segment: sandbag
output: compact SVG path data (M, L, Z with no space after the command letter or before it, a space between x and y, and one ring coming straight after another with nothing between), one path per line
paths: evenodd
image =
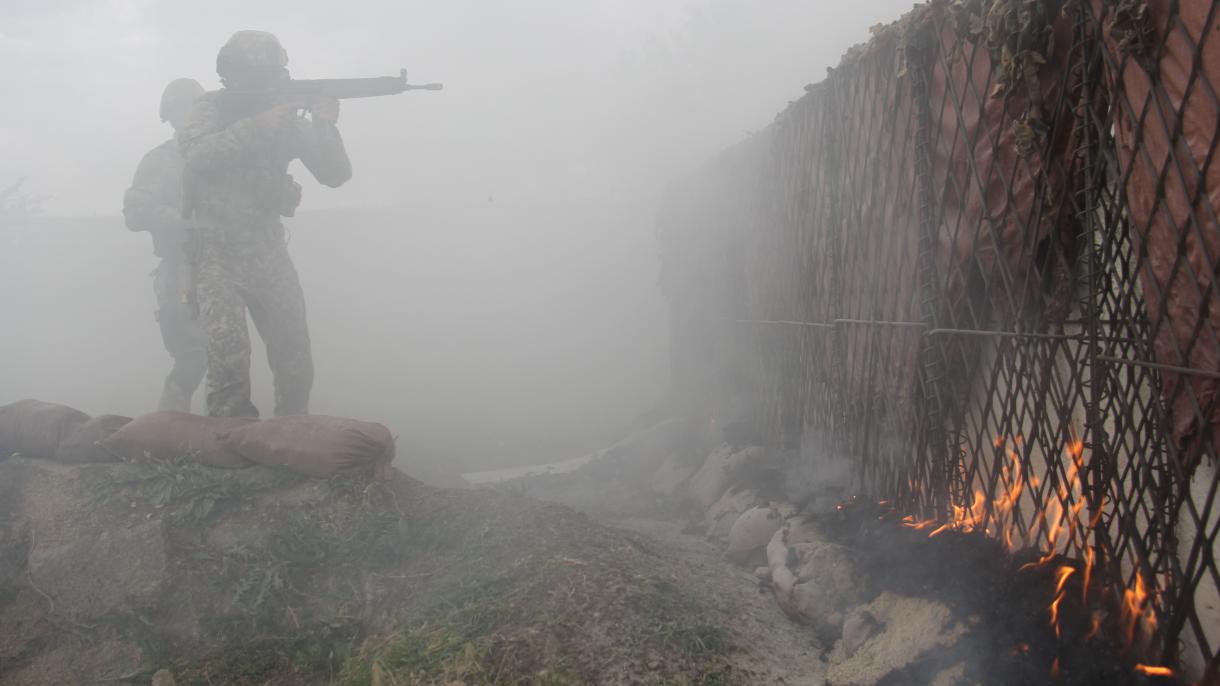
M772 589L782 612L799 621L809 621L823 629L837 631L843 620L843 612L856 598L859 591L855 583L857 576L849 551L845 547L823 540L815 525L790 518L772 537L766 548L766 554L771 573Z
M74 464L117 461L119 459L99 444L131 421L129 417L108 414L95 417L81 425L60 442L54 458L58 462Z
M254 423L252 418L207 417L178 412L165 411L145 414L125 425L108 438L100 442L101 447L116 457L132 460L189 458L211 467L233 469L248 467L250 463L230 448L224 439L232 430Z
M6 455L16 453L32 457L53 458L62 440L90 419L88 415L71 407L30 399L26 399L0 407L0 453Z
M725 555L732 561L743 562L759 549L765 547L784 522L778 509L767 507L754 507L742 513L732 525L728 535L728 548Z
M692 499L703 509L711 508L733 484L739 473L745 468L762 460L767 455L764 449L753 447L739 450L727 445L723 445L707 457L701 468L689 479L687 488Z
M253 423L234 429L228 437L227 445L242 457L265 466L282 468L308 476L326 478L341 470L377 463L384 465L393 460L395 449L393 437L384 425L330 416L313 415L280 417Z
M718 540L727 540L734 524L743 513L753 507L757 499L757 492L751 489L730 488L705 514L706 535L709 539Z

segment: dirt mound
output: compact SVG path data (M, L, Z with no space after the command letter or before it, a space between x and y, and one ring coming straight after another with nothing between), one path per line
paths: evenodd
M370 471L354 471L322 482L257 468L239 471L214 470L192 463L152 462L73 466L15 457L0 463L0 684L150 683L154 673L167 668L183 684L666 683L753 682L733 667L729 655L739 648L731 614L683 588L680 564L636 535L598 526L579 513L509 494L434 489L399 474L389 482L376 481Z

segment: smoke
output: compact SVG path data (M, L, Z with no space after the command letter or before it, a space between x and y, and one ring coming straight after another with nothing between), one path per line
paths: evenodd
M131 0L38 2L19 0L0 9L0 59L18 67L0 72L0 86L9 96L0 112L0 187L23 176L47 215L0 227L0 306L6 333L0 340L0 403L28 396L79 406L89 412L140 413L154 404L169 361L161 346L148 273L156 265L147 236L126 232L117 211L140 155L170 135L157 118L157 100L165 82L187 75L214 89L215 50L237 28L274 31L288 49L292 74L301 78L388 75L405 66L416 81L445 81L447 90L344 103L339 123L354 167L354 180L336 191L319 186L296 164L291 172L306 185L299 217L289 221L290 247L306 292L318 374L312 410L382 421L399 433L404 459L446 471L567 457L612 439L665 399L665 308L657 289L653 213L666 182L769 122L771 117L880 20L896 17L909 3L712 0L526 0L517 3L455 2L364 3L352 8L319 1L185 4ZM270 383L255 343L255 404L270 411Z

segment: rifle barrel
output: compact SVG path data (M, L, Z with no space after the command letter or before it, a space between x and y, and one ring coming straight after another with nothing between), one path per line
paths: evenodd
M409 89L404 77L388 77L294 80L288 82L280 91L288 95L311 96L327 96L341 99L350 98L373 97L398 94Z

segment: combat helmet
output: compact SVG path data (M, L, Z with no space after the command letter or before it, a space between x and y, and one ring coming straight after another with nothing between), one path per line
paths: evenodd
M217 56L217 72L223 81L240 72L272 70L286 67L288 60L287 54L277 38L271 33L252 30L243 30L234 34L220 50Z
M175 111L180 111L204 93L202 86L195 80L188 78L180 78L172 81L165 88L161 96L159 110L159 115L162 122L167 122Z

